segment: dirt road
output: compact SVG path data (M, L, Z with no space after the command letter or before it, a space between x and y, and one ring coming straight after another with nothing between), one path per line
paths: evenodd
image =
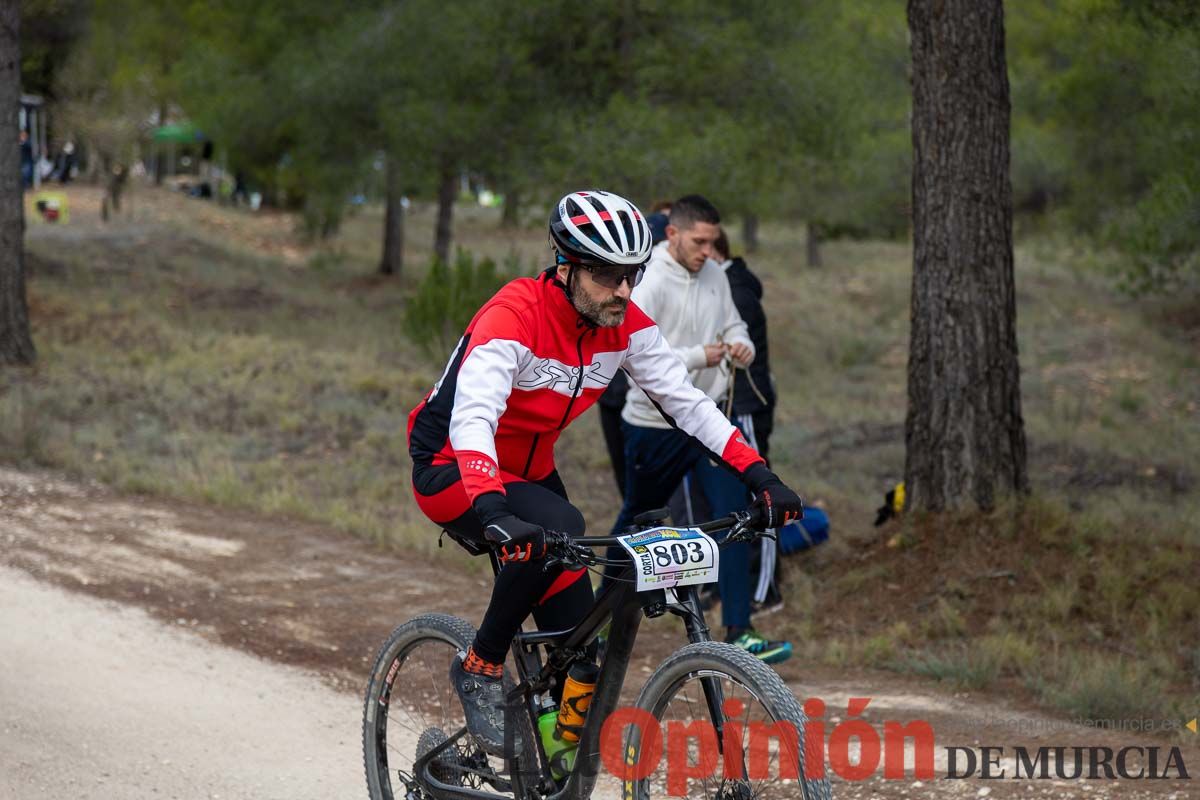
M117 494L98 486L76 484L50 474L0 470L0 800L38 798L363 797L359 749L359 693L375 649L395 624L421 611L443 610L477 621L491 586L488 574L468 568L466 556L417 557L385 553L364 542L309 524ZM842 721L850 697L872 698L864 718L878 729L885 720L927 720L936 732L936 770L944 777L947 746L1003 746L1010 776L1014 746L1159 746L1164 754L1177 740L1079 728L1002 698L976 696L885 673L818 668L795 659L779 669L799 698L822 697L830 729ZM1193 780L913 780L882 780L882 768L868 781L835 781L836 797L1192 797ZM628 684L636 685L680 639L677 621L665 618L644 624ZM1200 771L1200 750L1185 739L1180 753L1193 775Z
M355 737L360 708L356 698L327 686L302 669L282 667L231 649L213 646L195 635L158 622L139 609L76 594L42 583L13 568L0 568L0 630L5 631L0 657L0 796L8 799L99 798L114 800L141 798L313 798L354 797L360 793L359 745Z

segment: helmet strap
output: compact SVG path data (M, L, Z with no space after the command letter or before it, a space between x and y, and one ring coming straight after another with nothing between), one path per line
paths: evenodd
M577 280L577 274L581 268L579 264L556 254L556 264L553 279L562 291L568 302L578 315L577 324L581 327L595 328L599 326L595 321L588 317L576 306L573 295ZM557 265L569 264L568 274L565 283L557 278Z
M582 268L579 263L565 257L555 248L555 265L548 272L553 269L552 278L559 286L571 306L579 316L577 322L581 327L585 326L593 329L598 327L598 323L585 315L576 305L573 295L577 280L578 271ZM565 264L569 266L566 282L557 279L557 267Z
M574 305L573 294L576 286L578 265L570 263L566 282L564 286L568 299Z
M562 289L569 302L571 302L571 290L573 286L576 264L562 255L555 249L555 265L547 270L551 279ZM559 279L558 274L558 267L564 264L570 265L566 282Z

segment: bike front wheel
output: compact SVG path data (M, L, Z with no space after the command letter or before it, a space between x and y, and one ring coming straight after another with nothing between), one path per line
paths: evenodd
M625 797L643 800L684 795L705 800L749 800L762 797L801 800L829 800L832 791L828 780L812 761L824 757L815 747L810 755L805 750L806 715L785 683L773 670L743 650L724 643L702 642L687 645L668 657L651 676L638 697L636 707L654 717L655 725L633 724L628 728L625 741ZM645 758L660 759L658 768L650 769ZM712 709L719 709L715 723Z

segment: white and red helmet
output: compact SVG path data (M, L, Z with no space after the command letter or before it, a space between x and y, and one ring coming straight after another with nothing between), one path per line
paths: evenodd
M640 265L648 260L652 244L651 232L643 214L632 202L615 194L596 190L571 192L560 199L550 217L550 233L551 243L561 256L568 261L589 266L619 265L626 266Z

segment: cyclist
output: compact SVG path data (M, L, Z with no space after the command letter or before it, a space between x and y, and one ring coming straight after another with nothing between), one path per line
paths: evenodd
M650 252L651 234L642 213L627 199L602 191L577 191L564 196L551 211L549 232L556 263L534 278L519 278L507 284L474 315L436 385L408 417L409 450L414 462L413 485L418 506L429 518L462 540L495 548L502 563L488 607L470 648L453 659L450 672L471 732L486 751L504 756L502 666L512 639L530 612L541 629L565 629L580 622L594 602L592 588L584 570L543 569L546 528L580 536L586 528L581 513L572 505L554 464L553 447L562 430L596 401L619 368L661 407L664 416L737 473L753 492L765 526L774 528L802 515L802 500L766 467L764 461L708 397L690 384L685 366L663 338L654 322L628 299L641 278Z

